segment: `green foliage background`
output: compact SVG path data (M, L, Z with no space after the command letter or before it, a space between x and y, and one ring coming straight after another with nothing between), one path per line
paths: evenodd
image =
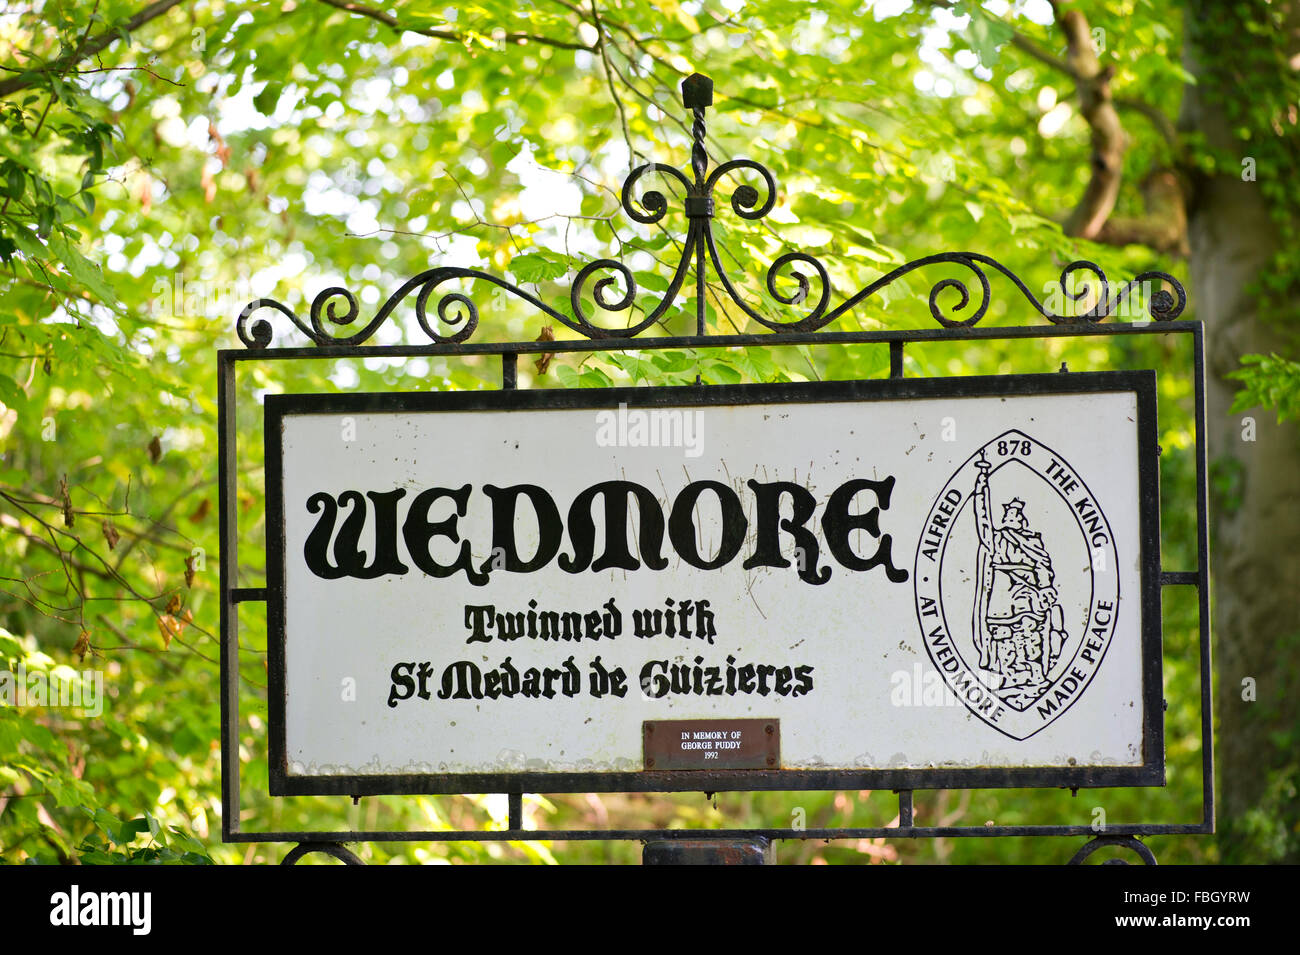
M409 0L372 8L326 0L161 3L166 11L129 31L139 0L35 0L0 13L0 83L22 84L0 97L0 422L1 658L14 666L102 670L108 699L102 719L51 709L0 707L0 856L7 861L276 861L288 847L220 844L218 681L215 350L235 346L234 317L247 300L270 294L303 315L320 289L341 284L359 295L363 322L399 282L436 263L480 267L514 279L561 309L578 267L607 253L629 264L642 290L631 323L668 283L685 221L675 212L648 229L623 216L617 192L631 165L653 159L687 168L690 145L676 88L696 69L716 81L708 147L714 162L745 155L772 168L781 186L777 210L764 222L743 223L720 202L717 234L752 303L776 319L792 316L761 289L768 263L795 247L822 257L840 297L920 254L967 249L994 255L1045 298L1069 260L1092 258L1114 279L1184 265L1141 247L1103 248L1066 237L1058 225L1087 182L1088 134L1067 80L1008 42L1012 30L1051 50L1064 41L1030 4L872 6L843 0L698 3L489 0L454 7ZM1153 791L918 793L920 824L1091 822L1198 821L1201 789L1195 601L1189 593L1165 592L1168 789ZM265 624L251 604L241 608L241 750L245 828L504 827L503 797L271 799L266 795ZM955 343L909 350L909 376L1160 367L1164 499L1193 500L1188 349L1150 336L1110 343L1051 341L1028 346ZM898 810L889 793L530 797L525 814L534 826L786 826L802 811L809 826L888 824ZM546 369L520 362L520 387L858 378L888 372L882 347L557 357ZM1174 116L1188 75L1181 62L1182 6L1152 0L1079 4L1103 35L1116 89ZM497 388L500 367L482 359L250 364L237 382L244 410L266 392ZM783 845L781 861L1065 861L1076 841L1014 839ZM636 844L358 846L369 862L635 861ZM260 419L241 417L241 585L262 584ZM837 328L928 327L928 290L952 271L937 268L896 283L839 323ZM546 324L520 301L480 288L481 340L536 339ZM1165 567L1194 567L1193 515L1165 508ZM1267 360L1249 381L1285 413L1295 413L1294 371ZM1166 157L1169 144L1132 114L1131 181ZM1008 283L996 285L989 323L1031 324L1039 319ZM1162 862L1215 860L1211 839L1152 839ZM760 330L714 293L706 302L712 330ZM377 340L421 342L409 305ZM652 334L680 334L693 326L690 295ZM266 312L279 344L305 344L287 322ZM102 34L117 38L91 58L69 55ZM1126 190L1118 212L1136 214L1141 200ZM1264 839L1279 856L1294 834Z

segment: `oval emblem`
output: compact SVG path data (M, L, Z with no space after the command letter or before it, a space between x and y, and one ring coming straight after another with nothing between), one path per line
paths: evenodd
M1115 633L1120 601L1117 552L1106 515L1075 468L1037 439L1013 429L985 443L949 479L928 512L917 549L914 577L917 613L928 655L952 691L974 715L1008 737L1023 741L1050 725L1080 699L1097 672Z

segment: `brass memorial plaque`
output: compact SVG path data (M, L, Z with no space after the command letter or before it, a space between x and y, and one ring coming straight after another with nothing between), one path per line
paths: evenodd
M735 769L775 770L780 768L780 724L778 719L695 719L650 721L643 722L644 766L646 770L686 770Z

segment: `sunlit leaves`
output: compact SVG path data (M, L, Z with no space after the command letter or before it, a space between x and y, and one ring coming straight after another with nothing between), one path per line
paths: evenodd
M1244 367L1233 372L1228 376L1244 382L1244 387L1237 395L1232 408L1233 413L1259 406L1275 410L1279 422L1300 418L1300 363L1274 355L1247 355L1242 360Z
M773 323L800 319L820 294L786 307L767 295L768 268L790 250L814 251L829 271L833 306L909 259L945 250L994 254L1037 292L1057 280L1062 263L1086 255L1120 276L1167 263L1139 248L1120 251L1083 246L1055 227L1079 196L1089 147L1084 131L1069 129L1049 140L1036 133L1038 92L1051 83L1067 97L1069 82L1008 43L1008 24L1052 46L1052 29L966 3L966 26L922 3L887 16L852 2L600 3L601 30L588 3L482 0L472 5L374 4L386 20L314 0L272 4L213 0L179 7L74 72L52 72L0 104L0 449L0 486L33 513L0 506L23 530L0 529L12 566L0 600L5 624L57 660L84 659L107 674L111 702L102 721L73 728L32 714L0 709L0 792L22 789L0 816L6 858L50 853L34 793L64 834L51 836L64 856L102 862L202 861L174 826L197 833L226 862L245 856L218 843L215 457L214 350L234 346L233 320L247 300L266 294L305 316L321 289L343 284L360 298L358 328L410 277L442 264L482 269L515 282L573 320L568 284L588 261L619 259L636 279L635 306L619 313L596 309L589 282L582 305L608 328L639 323L668 294L687 228L680 187L656 180L669 205L661 223L643 227L624 216L618 190L631 167L650 159L689 169L691 139L678 88L684 72L700 68L716 81L707 147L712 165L742 155L767 164L779 182L774 212L760 223L737 218L728 202L743 173L719 186L714 224L722 265L748 306ZM400 361L248 363L238 376L240 586L262 586L265 521L258 400L264 393L498 388L500 360L435 355ZM875 347L661 350L519 360L520 387L635 387L884 376L889 350ZM242 614L240 757L247 814L283 826L495 826L500 806L472 800L271 800L266 793L266 638L264 617ZM1120 70L1115 85L1170 112L1178 103L1179 9L1150 3L1138 17L1115 5L1096 11ZM563 340L578 334L486 281L456 286L480 305L479 341L536 341L544 327ZM834 328L930 326L927 292L949 272L920 270L871 297ZM85 31L90 4L57 4L18 24L15 45L23 63L46 62ZM1011 361L1006 349L908 350L908 374L998 373ZM763 330L730 299L711 266L703 304L708 329L725 333ZM691 274L651 336L694 333L698 292ZM373 847L374 859L489 859L518 849ZM989 322L1038 320L1010 285L997 276ZM375 340L424 343L410 295ZM698 806L666 800L663 823L701 826L718 821ZM1065 346L1015 358L1086 367L1088 354ZM1135 119L1133 162L1142 166L1164 146ZM66 537L55 495L65 475L81 539ZM284 317L264 311L282 345L304 343ZM586 809L558 801L532 808L573 821ZM103 0L104 25L136 11L123 0ZM775 281L785 296L796 287L787 269Z

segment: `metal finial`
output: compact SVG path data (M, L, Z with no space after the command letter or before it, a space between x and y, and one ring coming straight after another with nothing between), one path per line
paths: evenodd
M693 143L692 154L692 169L694 173L697 192L702 197L708 158L705 147L706 129L704 115L705 109L713 103L713 81L703 74L693 73L682 81L683 105L693 113L692 132Z
M713 82L711 78L699 73L694 73L684 79L681 85L684 106L688 109L707 108L713 104Z

